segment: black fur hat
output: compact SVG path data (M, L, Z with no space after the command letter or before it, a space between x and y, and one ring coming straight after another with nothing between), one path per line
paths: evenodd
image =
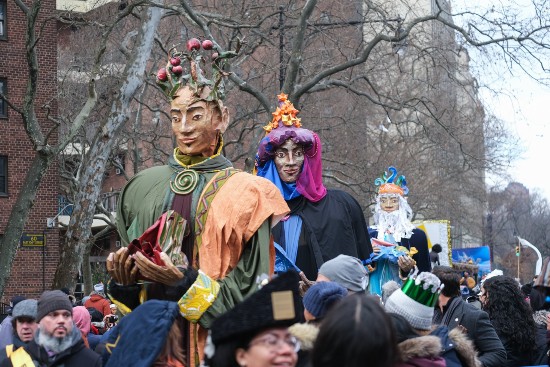
M215 345L237 336L254 332L270 327L289 326L299 321L302 310L298 287L300 278L296 272L290 271L279 275L255 293L215 320L211 328L211 335L212 341Z

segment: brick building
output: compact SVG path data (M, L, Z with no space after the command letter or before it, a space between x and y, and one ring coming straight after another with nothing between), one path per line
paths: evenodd
M57 229L47 228L47 219L56 216L58 209L58 176L55 162L43 177L33 206L29 214L6 287L1 301L7 303L12 296L20 294L30 297L36 297L45 289L50 288L59 256L59 233ZM4 101L0 99L0 237L4 234L12 207L16 201L35 155L32 144L24 128L21 116ZM12 104L19 107L23 105L26 88L29 80L25 52L26 18L14 1L0 0L0 70L0 88ZM57 37L56 22L45 22L37 48L39 69L38 92L35 107L37 117L43 133L47 133L54 125L46 118L46 111L40 107L48 104L51 108L50 114L54 116L58 113L55 99L57 92ZM56 11L55 0L44 0L37 22L37 28L41 26L45 20L52 17ZM30 1L24 2L30 7ZM55 137L49 141L55 143Z

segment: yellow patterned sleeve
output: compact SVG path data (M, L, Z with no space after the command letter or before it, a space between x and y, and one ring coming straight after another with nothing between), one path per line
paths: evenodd
M206 310L213 304L220 290L220 286L219 283L209 277L200 270L196 280L178 302L180 312L184 318L193 323L197 323Z

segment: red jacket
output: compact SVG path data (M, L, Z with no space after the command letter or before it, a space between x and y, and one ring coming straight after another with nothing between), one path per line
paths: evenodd
M93 294L85 303L84 305L86 308L93 307L103 314L103 316L110 314L111 314L110 307L110 303L109 301L98 294Z

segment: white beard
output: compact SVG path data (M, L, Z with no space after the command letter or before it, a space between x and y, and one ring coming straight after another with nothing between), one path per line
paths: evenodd
M412 235L415 227L410 221L407 216L407 212L400 207L400 209L390 212L386 212L382 210L377 211L374 217L376 225L374 227L378 232L377 238L380 240L385 240L385 234L387 233L391 234L397 243L401 242L401 238L410 238Z
M54 337L43 332L39 330L36 335L36 343L48 350L54 352L56 355L70 348L73 344L73 337L72 332L67 333L63 338Z

